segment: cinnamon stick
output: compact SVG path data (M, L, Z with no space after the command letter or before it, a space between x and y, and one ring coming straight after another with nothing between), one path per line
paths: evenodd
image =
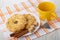
M28 30L22 30L22 31L15 33L10 34L11 37L15 37L18 38L22 36L27 33L28 33Z

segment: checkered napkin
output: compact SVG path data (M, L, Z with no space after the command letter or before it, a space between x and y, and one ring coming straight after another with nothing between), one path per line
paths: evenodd
M6 6L1 8L0 11L0 31L2 31L5 38L7 37L7 39L8 40L31 40L37 38L41 36L49 33L55 30L60 28L60 18L55 18L57 19L53 21L49 21L48 24L50 25L51 29L47 29L43 28L38 29L37 32L36 32L33 34L27 36L23 36L17 39L18 38L14 38L8 37L6 36L9 34L5 33L6 31L7 33L7 30L4 25L6 20L9 16L15 12L17 12L26 13L31 12L35 14L38 14L38 12L36 8L37 6L40 2L39 0L29 0L24 2L18 3L20 2L16 3L7 5ZM11 1L12 1L13 0L11 0Z

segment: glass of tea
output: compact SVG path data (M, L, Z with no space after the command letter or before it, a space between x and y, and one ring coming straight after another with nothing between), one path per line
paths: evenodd
M40 4L39 2L38 9L38 10L40 17L41 20L46 20L51 21L49 20L54 20L57 16L55 12L56 7L55 6L52 2L41 2Z

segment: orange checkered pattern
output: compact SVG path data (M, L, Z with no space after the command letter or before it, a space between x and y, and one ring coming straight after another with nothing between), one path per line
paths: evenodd
M23 36L17 39L18 38L13 38L9 37L9 32L5 27L5 23L8 17L15 12L17 12L26 13L31 12L35 14L38 14L38 12L36 8L37 6L40 2L39 0L27 0L29 1L19 3L15 4L17 3L13 4L12 3L12 7L10 6L3 7L5 8L3 9L4 8L0 9L0 32L1 30L4 34L4 37L8 39L9 40L16 40L20 39L25 40L31 40L39 37L45 34L49 34L48 33L60 28L60 18L55 18L57 19L53 21L49 21L48 24L50 25L51 29L47 29L43 28L38 29L36 33L35 31L35 33L28 36ZM7 32L8 32L8 33L7 34ZM7 38L7 36L8 36L8 37Z

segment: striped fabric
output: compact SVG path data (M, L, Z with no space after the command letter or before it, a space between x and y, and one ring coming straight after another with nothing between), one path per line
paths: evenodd
M5 33L6 31L7 33L7 28L6 30L4 23L5 25L6 20L9 16L15 12L28 13L28 11L31 12L35 13L33 14L38 14L38 12L36 8L37 6L40 2L39 0L30 0L23 2L19 3L15 4L17 3L10 5L12 6L7 6L3 8L0 9L0 32L1 30L4 34L4 37L8 39L6 40L31 40L42 36L43 35L47 34L55 30L60 28L60 18L55 18L57 19L53 21L49 21L48 24L50 25L51 29L47 29L43 28L38 29L36 33L35 31L35 33L28 36L23 36L17 39L18 38L13 38L5 36L9 34Z

